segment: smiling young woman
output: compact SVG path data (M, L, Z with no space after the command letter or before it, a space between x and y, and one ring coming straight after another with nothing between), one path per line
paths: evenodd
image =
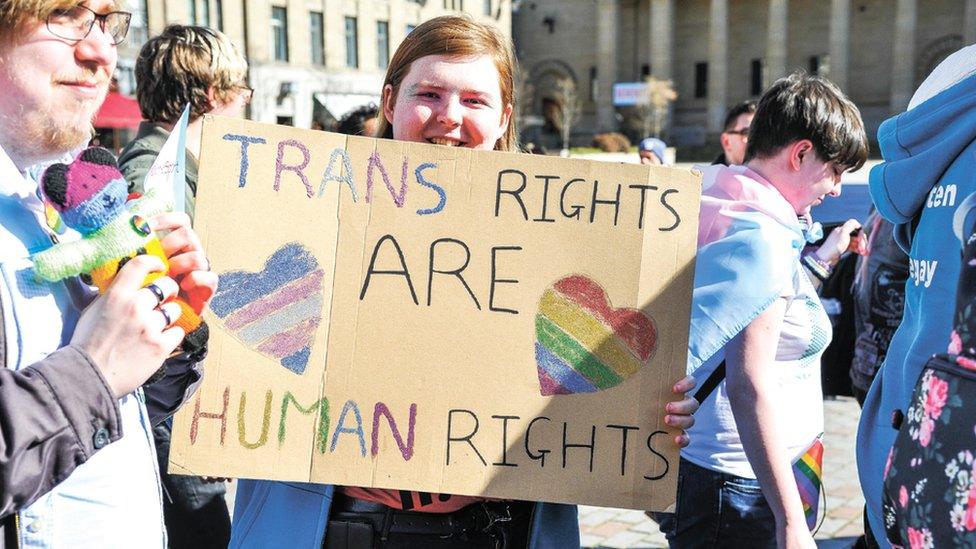
M278 546L290 545L323 547L443 547L578 547L580 542L576 506L545 503L491 500L475 497L392 490L241 480L237 490L231 547ZM445 16L426 21L410 33L393 56L382 88L381 124L377 136L399 140L487 150L514 151L517 147L513 111L515 62L511 42L493 27L459 16ZM679 429L689 429L698 402L683 395L694 388L694 381L687 377L673 385L676 401L668 404L665 423ZM675 444L688 444L684 432L676 437Z

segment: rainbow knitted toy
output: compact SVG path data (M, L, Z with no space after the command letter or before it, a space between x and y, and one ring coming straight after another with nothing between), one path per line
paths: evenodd
M150 273L143 282L143 287L168 272L168 262L159 239L149 226L147 219L171 209L150 190L137 200L127 203L127 184L119 170L114 156L107 149L92 147L85 150L70 164L55 164L47 168L41 177L41 187L45 196L61 216L64 223L83 235L79 241L57 243L48 249L33 255L34 271L39 278L51 282L78 275L104 293L124 263L138 255L148 254L161 258L167 270L160 273ZM200 317L181 297L174 300L181 308L181 316L173 323L187 332L181 348L193 356L201 353L208 339L208 328Z

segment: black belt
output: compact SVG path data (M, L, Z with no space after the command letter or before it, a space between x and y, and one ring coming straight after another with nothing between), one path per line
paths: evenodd
M508 527L514 520L527 523L532 510L532 503L516 501L485 501L474 503L450 513L422 513L414 511L404 511L371 501L350 497L341 493L336 493L329 520L367 523L372 525L375 532L383 539L392 534L428 535L438 537L450 537L474 533L488 533Z

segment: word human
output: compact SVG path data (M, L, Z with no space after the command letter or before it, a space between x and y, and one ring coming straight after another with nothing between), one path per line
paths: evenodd
M300 431L309 429L309 420L302 417L310 417L315 429L315 445L320 453L335 453L338 446L352 445L362 458L367 456L366 433L360 406L354 399L346 400L336 420L330 436L331 412L328 397L323 397L305 406L289 391L285 391L277 402L273 390L268 389L264 394L260 428L255 436L247 421L248 391L241 391L236 409L237 441L241 447L252 450L265 446L271 433L272 415L277 412L276 440L279 448L285 445L289 426ZM402 418L399 424L388 405L377 401L373 407L369 455L375 456L379 453L382 424L386 424L403 460L408 462L413 457L417 414L417 403L410 403L407 414L406 437L401 433ZM220 411L203 411L201 405L202 398L197 398L193 411L189 437L191 446L197 443L202 420L219 422L219 445L225 447L230 408L230 386L223 390ZM295 427L296 422L304 427ZM289 423L289 417L295 418Z

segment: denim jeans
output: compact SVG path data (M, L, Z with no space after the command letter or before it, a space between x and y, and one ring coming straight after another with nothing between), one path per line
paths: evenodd
M759 481L713 471L698 466L682 458L679 467L675 513L654 513L653 517L665 534L672 548L712 548L717 547L740 548L776 548L775 518L759 486Z

